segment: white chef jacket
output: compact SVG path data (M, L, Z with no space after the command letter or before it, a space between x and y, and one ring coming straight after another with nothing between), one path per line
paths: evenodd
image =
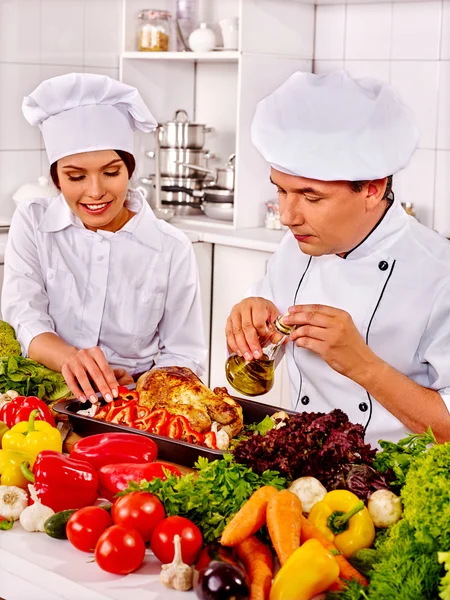
M348 312L362 337L377 356L422 386L438 391L449 409L450 405L450 242L407 215L399 203L394 202L383 218L367 237L344 258L334 255L314 257L303 254L291 232L287 232L279 247L270 260L265 278L252 289L252 295L270 299L283 314L291 305L312 304L328 305ZM366 432L366 440L374 446L381 439L397 441L405 435L407 428L358 384L334 370L317 354L288 342L285 349L292 396L292 408L297 411L327 412L337 407L346 412L353 423L362 423Z
M183 233L169 224L156 218L151 209L138 192L129 190L125 206L136 213L118 232L88 230L69 208L62 194L55 198L37 198L21 203L13 216L6 249L2 305L3 318L13 326L25 356L32 338L46 332L54 332L67 342L81 348L100 346L112 368L122 367L132 374L149 370L155 362L158 367L176 365L188 367L201 376L206 358L197 267L192 245Z

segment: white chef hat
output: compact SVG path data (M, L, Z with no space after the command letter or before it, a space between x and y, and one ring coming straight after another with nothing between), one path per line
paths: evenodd
M268 163L281 172L324 181L343 180L352 181L377 179L396 173L407 165L418 143L419 134L411 112L403 105L393 89L388 84L369 78L354 80L344 71L336 71L325 75L297 72L272 93L258 103L251 130L253 143Z
M104 75L71 73L43 81L30 95L24 98L22 108L25 117L30 124L40 126L50 164L66 156L83 152L108 149L123 150L133 154L133 130L138 129L144 132L150 132L156 128L157 123L135 88Z

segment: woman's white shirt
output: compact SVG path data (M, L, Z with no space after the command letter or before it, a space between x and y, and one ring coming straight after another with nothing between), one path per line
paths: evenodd
M89 231L70 209L62 195L55 198L36 198L22 203L14 214L7 242L2 300L3 318L13 326L25 356L32 338L46 332L54 332L67 342L80 348L100 346L112 368L121 367L133 374L145 371L154 366L187 366L199 375L203 373L206 357L197 267L192 245L183 233L169 224L156 218L151 209L138 192L130 190L126 202L127 208L136 213L124 227L115 233L101 230Z

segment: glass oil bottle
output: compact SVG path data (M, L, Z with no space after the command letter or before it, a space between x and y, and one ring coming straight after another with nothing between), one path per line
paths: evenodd
M271 390L274 384L275 364L276 358L280 350L286 341L294 326L288 326L283 323L281 314L274 322L266 337L260 340L262 351L262 357L249 361L233 352L228 358L226 362L225 368L227 380L234 389L240 393L247 396L257 396L265 394Z

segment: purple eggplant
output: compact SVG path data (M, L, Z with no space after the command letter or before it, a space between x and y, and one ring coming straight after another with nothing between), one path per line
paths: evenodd
M226 562L212 561L208 566L200 571L194 586L194 590L197 596L201 600L249 600L250 596L250 588L245 574L240 568Z

